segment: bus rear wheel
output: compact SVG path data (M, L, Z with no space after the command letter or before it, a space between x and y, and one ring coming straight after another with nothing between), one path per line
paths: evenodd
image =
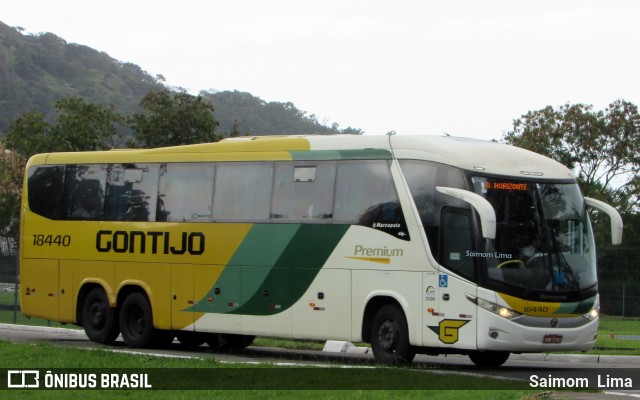
M146 296L139 292L135 292L128 295L121 306L119 322L123 338L127 346L141 348L146 347L152 344L151 340L154 332L152 313L150 304Z
M102 288L96 287L89 292L84 301L82 311L82 323L85 333L92 341L105 344L109 344L113 343L120 333L118 325L118 319L116 309L110 307L107 295Z
M371 334L371 343L373 352L376 360L384 364L397 365L402 365L410 363L414 358L416 353L415 349L409 342L408 328L405 315L401 309L397 306L389 303L378 310L373 319Z
M476 351L469 354L470 359L476 366L480 367L491 368L495 368L500 366L506 362L510 355L510 352L498 351Z

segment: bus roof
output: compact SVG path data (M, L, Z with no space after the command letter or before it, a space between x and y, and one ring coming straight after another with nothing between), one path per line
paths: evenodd
M311 135L307 136L263 136L230 138L214 143L208 143L149 149L132 149L91 152L63 153L51 153L34 156L32 163L60 164L114 162L112 163L202 161L299 160L383 158L414 159L428 160L482 173L522 177L526 176L547 179L574 179L574 174L565 166L544 156L522 149L489 141L449 136L421 135Z
M401 136L397 135L390 138L396 158L413 158L426 159L447 164L467 170L491 174L561 180L575 179L575 174L562 164L542 155L520 148L491 141L448 136Z

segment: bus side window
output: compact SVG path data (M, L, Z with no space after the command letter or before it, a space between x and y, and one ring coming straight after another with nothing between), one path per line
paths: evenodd
M47 218L56 220L62 218L63 200L64 176L65 166L39 166L37 167L31 167L28 172L28 200L30 211Z
M463 176L458 170L443 164L419 160L401 160L400 163L403 174L408 184L432 253L436 260L441 264L443 256L440 252L442 247L440 243L440 233L442 209L446 206L464 209L469 207L464 202L442 194L436 191L436 186L445 186L459 188L465 188Z
M160 166L160 180L156 211L156 222L211 222L215 167L215 163L169 163Z
M81 164L77 165L68 165L67 169L65 185L64 218L76 220L99 220L103 218L103 209L105 197L105 189L107 173L107 166L103 164Z
M443 209L441 233L442 233L441 248L441 261L442 265L461 275L472 279L475 278L475 272L473 258L469 257L468 252L473 252L473 237L471 219L471 214L469 210L462 210L448 207Z
M275 170L272 209L271 214L272 222L330 223L333 216L334 185L336 172L336 161L327 162L276 162Z
M118 221L154 221L156 216L159 164L113 164L110 169L106 188L105 215L107 220Z
M274 164L273 162L226 162L217 164L214 190L213 221L246 222L268 222L270 214Z
M404 227L404 219L387 160L366 160L364 161L342 161L338 163L336 182L336 196L334 208L334 223L349 223L372 227L377 223L384 224L396 223Z

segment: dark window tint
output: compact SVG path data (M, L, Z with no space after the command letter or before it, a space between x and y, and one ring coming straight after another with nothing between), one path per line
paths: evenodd
M468 209L468 204L462 201L438 192L435 187L440 186L459 188L465 188L464 181L461 172L454 168L444 165L430 162L413 160L402 160L400 164L405 178L408 184L431 248L432 253L438 261L442 262L439 252L440 248L439 237L440 222L443 207L447 206L459 208Z
M62 212L64 174L65 166L40 166L38 167L31 167L28 172L28 201L30 210L35 213L44 217L52 219L60 219Z
M475 272L473 258L468 256L468 252L474 249L470 211L451 208L445 208L442 214L442 239L441 262L444 266L457 273L470 278L474 278Z
M231 163L218 163L216 170L216 183L214 193L213 219L217 221L258 222L268 222L271 208L271 194L273 179L273 170L274 166L272 162L254 162L240 163L233 162Z
M156 221L181 222L210 222L212 214L213 191L215 164L209 163L174 163L161 165L160 174L159 192L156 213Z
M273 222L290 222L327 223L331 221L333 204L334 186L336 171L336 162L302 163L276 163L273 192L273 197L271 217Z
M334 210L334 222L343 223L353 223L371 227L382 226L386 227L395 226L391 223L404 223L398 197L394 185L387 160L376 160L374 161L341 161L338 166L336 181L336 196Z
M105 188L107 177L107 166L102 164L81 164L67 166L65 190L64 219L92 220L98 220L103 218L103 210L105 195Z
M156 214L159 166L158 164L113 164L109 169L106 192L105 209L105 216L106 220L123 221L154 221Z

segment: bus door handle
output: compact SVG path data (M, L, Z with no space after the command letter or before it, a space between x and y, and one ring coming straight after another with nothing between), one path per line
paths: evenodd
M265 297L269 297L270 293L268 289L264 289L263 292L263 296Z
M450 295L448 293L444 293L446 294L443 294L442 299L445 301L449 301L450 299Z

